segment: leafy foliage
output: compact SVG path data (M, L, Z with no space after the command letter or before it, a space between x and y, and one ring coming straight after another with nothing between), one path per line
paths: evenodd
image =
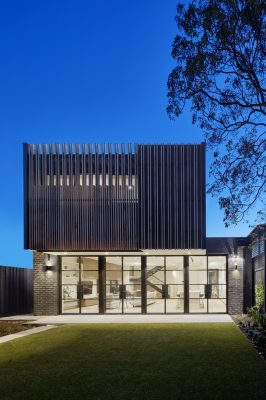
M175 118L181 114L186 103L190 104L193 121L204 131L207 144L212 150L214 158L210 170L213 179L208 189L210 194L219 196L219 205L225 212L224 220L226 226L244 219L252 207L259 204L258 222L265 220L266 212L266 140L265 136L266 98L265 74L266 68L266 3L262 0L193 0L187 7L178 3L176 19L178 30L172 49L172 55L176 62L176 66L170 74L168 80L168 97L169 101L167 109L170 118Z
M255 289L255 297L256 305L252 307L248 308L247 313L250 318L254 321L255 325L257 325L263 328L264 329L266 329L266 316L264 308L264 288L263 281L262 283L261 281L256 284Z
M255 298L257 307L261 310L263 309L264 305L264 288L263 281L262 283L261 281L257 283L255 287Z

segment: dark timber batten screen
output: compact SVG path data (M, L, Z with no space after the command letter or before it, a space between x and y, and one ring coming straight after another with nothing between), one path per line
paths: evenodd
M46 249L55 250L121 249L130 250L138 249L137 226L138 228L137 171L136 155L131 145L113 145L75 145L56 145L25 145L24 150L25 176L26 174L25 200L27 205L25 219L25 247L40 250Z
M205 248L206 233L205 222L205 144L198 145L139 145L138 152L139 189L140 221L140 238L141 248L154 249L190 249Z
M185 248L205 248L205 145L119 145L38 145L24 144L24 199L25 221L25 248L41 250L136 250L146 248L172 249Z

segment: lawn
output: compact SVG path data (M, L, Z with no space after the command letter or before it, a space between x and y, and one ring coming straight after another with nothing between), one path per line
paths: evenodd
M33 400L81 399L98 400L154 400L233 399L266 399L266 365L234 323L222 324L135 324L70 325L57 328L0 345L0 400L14 399Z

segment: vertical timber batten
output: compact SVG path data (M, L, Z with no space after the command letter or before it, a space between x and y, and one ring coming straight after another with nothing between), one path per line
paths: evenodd
M44 250L73 251L110 250L173 249L205 248L206 231L205 220L206 209L205 198L205 145L118 145L82 144L78 145L33 145L23 144L24 160L24 209L25 229L24 234L25 248Z

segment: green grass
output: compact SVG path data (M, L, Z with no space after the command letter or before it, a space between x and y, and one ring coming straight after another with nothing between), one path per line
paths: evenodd
M147 400L181 400L252 399L257 400L266 399L266 365L236 326L229 324L146 324L70 325L57 328L0 345L0 399L43 400L41 399L88 400Z

